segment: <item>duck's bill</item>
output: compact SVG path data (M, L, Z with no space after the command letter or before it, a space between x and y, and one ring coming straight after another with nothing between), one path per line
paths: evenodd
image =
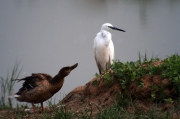
M114 30L122 31L123 32L127 32L124 30L120 29L116 27L108 26L110 28Z
M78 63L74 64L72 67L71 65L71 70L72 70L78 66Z

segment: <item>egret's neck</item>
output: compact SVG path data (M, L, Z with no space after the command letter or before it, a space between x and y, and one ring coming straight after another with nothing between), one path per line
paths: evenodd
M101 37L102 37L107 40L111 39L111 33L109 31L105 30L101 30Z
M100 32L108 32L109 34L109 31L105 29L101 29Z

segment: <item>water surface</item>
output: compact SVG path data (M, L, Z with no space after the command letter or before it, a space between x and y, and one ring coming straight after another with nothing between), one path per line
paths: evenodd
M0 76L6 77L8 69L11 70L16 61L20 61L20 65L23 69L19 77L20 78L39 72L52 74L50 75L55 76L62 67L79 63L79 65L66 79L63 88L52 98L56 97L56 102L61 99L73 89L78 86L84 85L93 78L95 74L98 70L95 63L93 51L93 41L102 24L108 22L119 28L120 28L126 31L125 33L116 31L111 31L115 49L115 59L118 59L123 62L130 61L136 61L138 58L138 52L145 53L145 51L150 59L153 55L163 59L167 56L180 51L180 7L180 0L121 0L78 0L74 1L70 0L63 0L59 1L55 0L37 0L39 1L31 0L0 0ZM15 84L14 92L17 92L22 83L22 82Z

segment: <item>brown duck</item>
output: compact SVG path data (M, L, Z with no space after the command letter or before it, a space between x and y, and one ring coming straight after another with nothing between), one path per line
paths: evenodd
M76 65L71 66L63 67L56 76L52 77L50 75L42 73L38 73L34 74L34 73L30 76L26 77L22 79L19 79L18 82L22 80L26 80L25 81L23 84L22 88L20 88L18 92L14 94L14 96L18 101L23 102L27 102L32 103L32 106L35 113L36 111L34 105L34 103L41 103L41 107L43 111L44 110L43 103L45 101L52 97L52 96L60 90L63 85L64 81L64 78L69 75L72 70L78 66L78 63L74 64Z

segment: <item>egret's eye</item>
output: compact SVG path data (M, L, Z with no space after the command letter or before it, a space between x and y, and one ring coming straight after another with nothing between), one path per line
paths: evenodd
M110 26L107 27L112 28Z

